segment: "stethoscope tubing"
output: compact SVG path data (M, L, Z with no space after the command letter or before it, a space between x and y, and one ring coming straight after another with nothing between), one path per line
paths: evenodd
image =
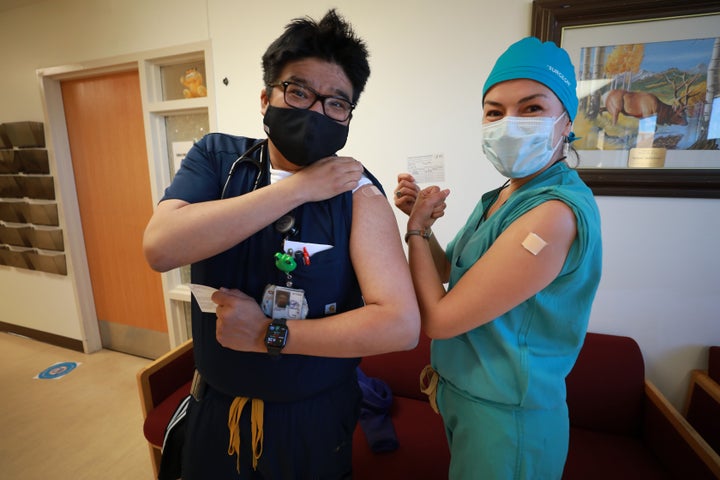
M258 170L258 172L253 185L253 191L258 187L263 171L264 163L262 151L258 159L250 157L250 156L259 149L261 149L267 144L267 140L262 140L252 146L232 163L221 193L220 199L224 199L230 181L236 169L244 162L251 162Z

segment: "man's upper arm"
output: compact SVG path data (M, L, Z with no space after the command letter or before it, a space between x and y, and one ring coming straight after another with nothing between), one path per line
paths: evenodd
M351 257L366 303L386 302L389 297L413 293L409 270L402 246L396 221L387 199L375 185L370 184L361 187L353 195L353 223L351 231L350 250Z

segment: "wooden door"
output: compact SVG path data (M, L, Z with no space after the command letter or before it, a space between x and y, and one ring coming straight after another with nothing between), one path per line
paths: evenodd
M143 258L142 237L145 225L153 212L138 71L131 71L63 81L61 87L81 219L94 300L104 347L155 358L169 347L162 286L160 274L151 270Z

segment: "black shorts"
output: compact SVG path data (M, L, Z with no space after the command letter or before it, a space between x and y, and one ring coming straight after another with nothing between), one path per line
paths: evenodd
M263 449L256 471L252 466L252 450L250 422L251 406L249 402L243 410L240 422L240 473L237 469L237 455L228 455L229 430L228 425L228 414L233 398L220 393L208 385L201 401L191 400L187 419L185 444L183 449L182 480L234 479L251 480L338 480L351 478L352 460L352 439L359 413L361 393L355 376L342 385L302 401L289 403L264 403Z

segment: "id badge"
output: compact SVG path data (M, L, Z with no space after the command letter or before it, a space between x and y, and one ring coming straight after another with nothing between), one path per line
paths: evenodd
M305 319L309 309L304 290L285 287L270 284L266 286L261 307L265 315L273 319L283 318L288 319Z

